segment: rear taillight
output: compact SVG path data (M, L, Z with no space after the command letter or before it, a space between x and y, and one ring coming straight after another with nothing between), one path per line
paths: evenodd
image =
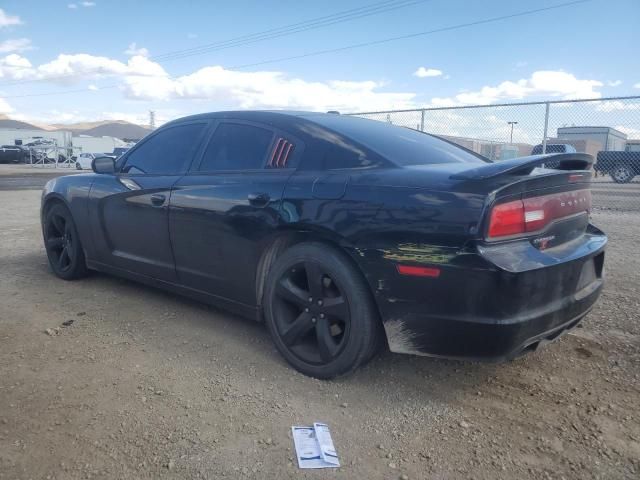
M488 234L489 238L509 236L519 234L525 232L524 207L522 200L518 200L496 205L492 210Z
M580 213L591 211L591 190L575 190L577 191L564 192L512 201L495 205L491 212L487 238L492 239L510 237L538 232L554 221Z

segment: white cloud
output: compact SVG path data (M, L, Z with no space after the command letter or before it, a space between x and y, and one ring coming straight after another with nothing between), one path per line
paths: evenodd
M537 97L570 99L591 98L601 98L601 93L595 89L604 86L602 82L595 80L587 80L579 79L569 73L561 71L536 71L527 79L522 79L515 81L505 81L496 86L486 86L476 91L462 92L453 97L441 98L437 97L432 99L432 105L437 106L472 105L476 104L483 105L505 101L522 100L528 97Z
M263 71L245 72L228 70L220 66L204 67L191 74L175 78L153 76L126 76L124 92L128 98L149 100L194 99L214 101L221 105L233 108L286 108L307 109L323 111L331 109L350 110L400 108L410 108L414 106L414 93L380 92L381 83L373 81L347 81L311 82L297 78L291 78L280 72Z
M0 78L7 78L13 80L32 79L36 71L32 66L31 62L27 59L17 54L11 54L3 58L0 58Z
M31 40L27 38L20 38L18 39L10 39L0 42L0 53L19 52L34 49L31 45Z
M138 48L136 42L131 42L128 47L123 53L129 56L141 56L146 57L150 54L149 53L148 49L143 47Z
M0 76L18 80L23 79L49 80L61 84L70 84L78 81L108 76L167 76L167 74L159 64L149 61L146 57L138 56L133 56L125 63L107 57L95 56L87 54L59 55L56 59L34 68L26 58L13 54L0 60Z
M13 112L14 110L9 104L6 100L1 97L0 98L0 114L7 114Z
M84 8L92 7L96 6L96 2L90 1L81 1L83 2L75 3L70 3L66 6L70 9L77 9L80 7L86 7Z
M607 81L607 86L612 87L616 87L622 84L623 83L621 80L617 80L611 81Z
M625 102L617 100L598 102L597 103L595 110L602 112L607 112L629 110L640 110L640 103Z
M623 125L618 125L614 127L614 128L626 134L627 135L629 139L640 139L640 129L628 127Z
M10 15L4 12L4 10L0 8L0 28L16 25L21 25L22 22L19 16L14 15Z
M640 82L635 84L634 83L634 88L640 88Z
M88 89L92 91L96 91L100 89L96 86L97 85L91 84L88 87Z
M415 71L413 75L420 78L441 76L443 73L441 70L432 68L426 68L421 66Z
M410 92L384 92L385 83L370 80L360 81L337 80L325 82L316 82L288 76L282 72L262 71L249 72L228 70L221 66L210 66L176 78L169 76L162 66L141 55L132 56L126 63L106 57L86 54L62 54L53 60L35 67L25 58L14 54L0 60L0 76L12 79L36 79L66 85L109 76L116 77L121 85L121 90L127 98L145 100L168 100L191 99L212 101L222 108L296 108L322 111L331 109L346 110L409 108L415 107L415 94Z

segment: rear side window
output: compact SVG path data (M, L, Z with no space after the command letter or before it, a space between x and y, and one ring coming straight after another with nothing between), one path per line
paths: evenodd
M326 114L310 115L307 118L325 127L341 134L368 148L399 166L450 163L474 163L481 164L485 163L481 158L456 146L430 135L407 128L393 125L383 122L343 115Z
M199 170L204 171L227 170L247 170L263 168L268 151L273 139L273 131L251 125L230 123L221 123L216 129L212 138L205 151Z
M198 145L201 136L207 123L194 123L170 127L160 131L145 141L126 158L126 162L122 171L128 173L138 174L142 173L151 174L164 174L168 175L184 173L187 168Z

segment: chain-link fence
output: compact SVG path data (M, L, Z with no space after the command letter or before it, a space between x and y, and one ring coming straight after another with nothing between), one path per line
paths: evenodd
M416 129L445 138L495 161L534 154L562 152L582 152L592 154L596 160L594 166L593 201L595 209L640 212L640 96L586 100L556 101L475 106L442 107L407 110L355 113L355 115Z

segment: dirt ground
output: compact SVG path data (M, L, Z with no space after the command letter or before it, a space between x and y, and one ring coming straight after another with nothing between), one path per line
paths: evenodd
M329 382L308 379L289 368L275 350L263 326L170 294L100 274L70 284L55 278L48 269L38 224L39 190L0 190L0 479L149 478L322 478L403 479L640 478L640 258L637 247L640 214L597 214L594 221L611 235L606 264L608 284L600 302L581 327L542 350L508 364L476 364L384 353L351 377ZM343 466L336 470L300 471L295 464L290 427L315 421L328 422Z

